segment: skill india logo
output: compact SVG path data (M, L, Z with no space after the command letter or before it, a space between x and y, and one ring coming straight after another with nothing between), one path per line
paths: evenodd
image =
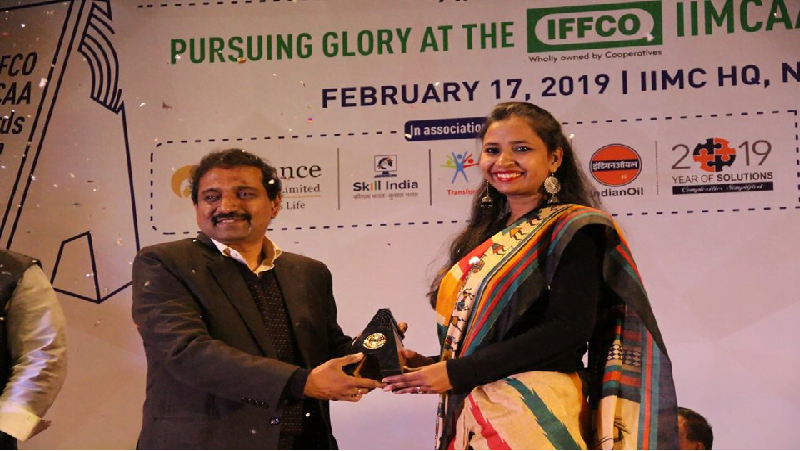
M376 173L375 178L392 177L397 177L397 155L374 155L374 170Z
M707 172L717 173L722 171L726 167L730 167L736 159L736 150L730 146L727 140L720 138L709 138L702 142L698 143L693 150L693 160L698 163L701 169Z
M465 170L468 168L476 166L477 164L474 160L473 155L468 151L464 151L461 155L453 152L448 156L445 164L440 166L443 167L453 169L453 176L450 184L454 184L459 175L462 175L465 182L469 182L467 174Z
M662 6L660 1L640 1L625 3L527 9L527 41L528 53L533 53L613 48L635 46L657 46L662 44L663 40Z

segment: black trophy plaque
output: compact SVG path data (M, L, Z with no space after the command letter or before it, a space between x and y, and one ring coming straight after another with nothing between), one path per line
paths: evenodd
M350 354L362 352L365 356L361 362L345 366L344 371L349 374L359 377L380 380L385 377L402 374L403 365L400 351L403 347L402 342L403 335L399 332L397 324L389 309L379 309L360 335L356 337L351 345Z

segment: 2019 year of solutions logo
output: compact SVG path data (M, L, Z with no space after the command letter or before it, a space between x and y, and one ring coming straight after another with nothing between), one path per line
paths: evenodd
M640 1L625 3L543 8L533 8L527 10L528 53L532 53L612 48L634 46L654 46L661 45L663 41L662 6L660 0L654 1Z

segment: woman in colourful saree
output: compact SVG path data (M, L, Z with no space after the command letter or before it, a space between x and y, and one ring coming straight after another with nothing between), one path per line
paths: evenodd
M440 393L436 448L475 449L642 449L677 448L676 401L669 359L629 247L614 220L601 209L558 122L548 111L529 103L511 102L495 106L478 136L482 146L479 164L486 185L473 200L470 222L450 246L449 260L431 286L431 302L436 311L442 353L437 360L404 350L410 371L384 380L387 389L398 393ZM588 369L582 362L588 350Z

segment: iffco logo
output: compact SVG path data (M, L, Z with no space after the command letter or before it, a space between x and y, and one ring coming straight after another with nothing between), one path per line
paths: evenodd
M736 150L730 146L727 140L720 138L709 138L702 142L698 143L694 149L692 159L699 164L701 169L707 172L720 172L726 167L731 167L736 158Z
M600 49L633 46L654 46L662 44L662 24L661 1L638 1L626 3L527 9L528 52L532 53L592 49Z

